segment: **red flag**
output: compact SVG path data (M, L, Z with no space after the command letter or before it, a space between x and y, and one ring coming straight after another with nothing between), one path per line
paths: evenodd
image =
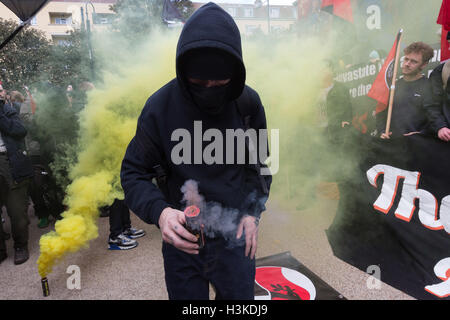
M438 17L437 22L437 23L442 25L441 38L441 61L444 61L450 58L450 52L449 43L447 38L448 32L449 29L450 31L450 0L443 0Z
M369 91L367 96L379 102L376 108L376 113L383 111L388 106L390 89L391 83L392 83L395 59L398 48L399 39L402 32L401 30L397 36L393 46L386 59L370 90Z
M448 31L444 29L444 25L442 28L441 35L441 54L440 61L444 61L450 58L450 47L449 42L447 39Z
M352 13L351 0L323 0L322 2L322 6L321 6L323 10L328 12L341 18L353 23L353 17Z
M442 4L441 5L440 11L438 16L437 23L442 25L446 30L450 30L450 0L443 0Z

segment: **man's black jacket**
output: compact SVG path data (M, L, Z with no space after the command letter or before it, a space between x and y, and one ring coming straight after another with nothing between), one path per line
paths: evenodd
M21 121L15 109L8 104L4 104L4 102L0 100L0 133L7 149L7 155L9 160L11 172L14 181L19 182L33 176L33 169L30 160L26 155L24 139L27 133L27 131Z
M209 129L218 129L222 133L224 145L226 129L244 128L243 118L237 109L236 99L242 94L243 90L247 90L254 110L251 119L250 126L257 130L266 128L265 112L257 93L245 84L245 69L242 58L241 40L238 28L229 14L213 3L208 3L196 11L186 23L178 41L176 57L176 69L177 77L161 88L148 99L138 120L136 133L129 145L122 163L121 174L121 182L125 195L125 204L145 222L157 225L163 208L170 207L183 210L181 186L191 178L199 183L199 191L206 201L219 203L225 208L236 208L228 212L259 216L263 210L267 195L263 195L258 173L248 166L236 164L205 164L203 160L201 164L194 164L194 158L199 156L195 151L194 121L201 121L202 133ZM203 112L194 104L186 85L186 80L182 73L183 67L183 56L188 50L208 47L220 49L232 55L236 60L234 75L230 82L232 99L219 115L210 115ZM178 129L188 130L191 138L191 164L175 164L171 157L172 149L180 142L171 140L173 132ZM167 173L167 191L165 195L151 180L157 175L153 167L161 163ZM266 183L270 186L272 176L265 176ZM211 142L202 142L203 149ZM227 151L223 150L223 156L225 161Z
M398 137L411 132L421 132L425 134L430 134L431 123L430 122L430 112L435 107L432 96L431 84L428 78L423 76L417 80L411 81L406 81L402 78L398 79L396 84L390 129L393 137ZM377 129L379 133L384 133L386 125L386 121L388 112L387 108L378 114L376 118L377 124Z
M326 100L326 107L328 122L328 132L332 141L337 142L341 142L343 138L342 137L345 129L342 128L342 122L348 122L350 125L352 122L352 107L349 92L347 87L343 84L335 81L332 87L328 93Z

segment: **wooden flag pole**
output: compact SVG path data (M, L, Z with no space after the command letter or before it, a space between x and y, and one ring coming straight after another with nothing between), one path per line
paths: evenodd
M396 53L395 59L394 66L392 81L390 93L389 102L388 112L386 126L385 134L389 137L390 123L391 125L392 110L394 97L396 80L396 76L398 68L398 65L400 53L400 44L402 36L403 31L402 28L399 32L399 37L398 37Z

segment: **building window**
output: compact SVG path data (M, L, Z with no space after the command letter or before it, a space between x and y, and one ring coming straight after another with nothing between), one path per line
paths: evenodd
M111 22L113 18L113 14L98 13L100 14L95 14L93 18L94 24L111 24Z
M35 15L34 17L32 17L30 21L30 25L37 25L37 20ZM19 19L19 23L23 23L23 21Z
M273 18L279 18L280 14L280 9L278 8L270 8L270 17Z
M253 35L259 28L259 26L255 25L246 25L245 28L245 33L248 35Z
M67 19L65 18L55 18L55 24L67 24Z
M52 35L52 40L54 44L61 46L70 46L71 44L71 42L69 41L67 36L59 35Z
M50 24L63 25L71 24L72 23L72 19L71 14L63 13L50 13Z
M229 7L228 6L227 11L232 17L236 17L237 8L233 7Z
M254 13L253 8L244 8L244 17L249 18L250 18L254 17Z

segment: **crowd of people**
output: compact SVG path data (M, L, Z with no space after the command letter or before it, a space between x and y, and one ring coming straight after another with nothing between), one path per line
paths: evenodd
M0 263L7 258L6 245L5 241L11 238L14 243L14 264L18 265L26 262L29 258L28 248L30 219L28 213L29 205L33 205L34 213L38 219L37 227L42 228L48 227L51 215L55 221L60 218L63 211L63 195L55 180L49 167L53 152L44 147L46 143L37 133L39 129L35 118L36 112L36 103L28 87L24 87L24 94L17 90L7 91L0 83L0 156L1 160L0 179L0 214L6 213L10 219L11 233L4 229L3 225L6 220L6 215L2 215L0 226Z
M28 87L23 87L23 93L17 90L6 90L0 83L0 214L1 218L0 229L0 263L7 258L6 241L12 238L14 250L14 264L18 265L26 262L29 258L28 244L29 238L29 206L33 208L34 214L38 219L37 227L43 229L48 227L50 223L62 219L61 214L65 211L64 201L64 188L68 181L58 181L56 175L67 176L67 168L60 172L56 169L52 170L52 165L63 150L64 143L75 144L78 132L78 121L77 114L83 109L86 102L86 92L94 87L88 82L82 82L76 90L70 84L65 90L52 86L48 83L44 85L46 94L44 100L36 102ZM127 248L137 247L135 238L145 235L144 230L137 230L131 227L128 209L123 207L123 201L118 200L109 208L104 208L102 216L110 216L111 235L109 241L110 249ZM45 116L57 116L60 124L57 129L46 126ZM46 106L48 115L42 114L38 115L38 104ZM11 230L5 230L3 226L9 217Z
M171 137L171 129L180 127L192 131L192 123L201 119L206 127L239 128L244 124L255 129L267 129L264 109L257 92L245 85L245 73L239 31L232 18L220 7L210 3L199 9L185 25L180 37L177 50L177 77L159 90L148 100L139 119L136 134L128 146L121 170L121 180L126 200L116 199L110 207L104 210L110 219L109 249L122 250L137 247L136 239L145 235L145 231L132 228L130 220L130 209L144 221L158 226L162 232L164 261L167 288L170 299L208 299L208 281L214 284L218 297L228 299L251 299L254 295L255 258L259 220L267 199L272 178L269 174L262 178L258 169L248 164L241 166L227 166L220 164L194 166L185 164L177 166L168 160L174 143ZM14 263L21 264L28 260L28 209L30 196L39 219L39 228L48 226L50 213L58 220L63 208L60 192L54 182L49 165L52 159L42 162L43 154L32 148L33 137L26 134L32 126L36 107L27 89L27 99L19 92L11 90L10 95L0 86L0 206L4 205L11 222L11 229L15 252ZM420 133L433 135L444 142L450 142L450 89L448 85L450 61L439 65L428 78L422 72L433 55L431 47L422 42L415 42L405 48L403 62L401 66L402 78L398 80L395 92L391 127L392 131L384 132L387 109L377 115L379 138L388 139ZM207 201L215 201L228 208L238 208L237 238L245 237L242 245L230 248L223 238L208 238L203 248L199 248L196 237L185 228L186 219L183 212L181 187L187 178L198 180ZM342 132L351 125L352 113L348 90L334 79L335 68L331 62L325 78L323 94L319 98L319 125L332 145L339 145L345 136ZM0 262L6 259L5 232L0 226ZM166 170L164 188L154 184L150 178L161 178L157 168ZM68 87L63 101L72 108L75 104L72 87ZM235 101L253 110L248 114L240 109L227 108ZM259 158L257 165L265 166Z
M404 57L400 66L401 74L397 80L395 87L389 133L385 132L388 114L387 106L380 111L373 110L376 118L375 135L383 139L395 138L419 133L437 138L445 142L450 142L450 88L446 87L450 74L450 61L443 62L433 69L429 77L424 72L434 55L434 50L427 44L423 42L413 42L404 49ZM332 62L328 61L329 67L325 73L326 78L321 101L318 105L319 121L324 128L330 141L338 144L342 142L340 138L348 125L352 123L352 105L349 93L345 86L334 78L338 69ZM370 56L376 56L375 50ZM333 76L328 76L331 71Z

